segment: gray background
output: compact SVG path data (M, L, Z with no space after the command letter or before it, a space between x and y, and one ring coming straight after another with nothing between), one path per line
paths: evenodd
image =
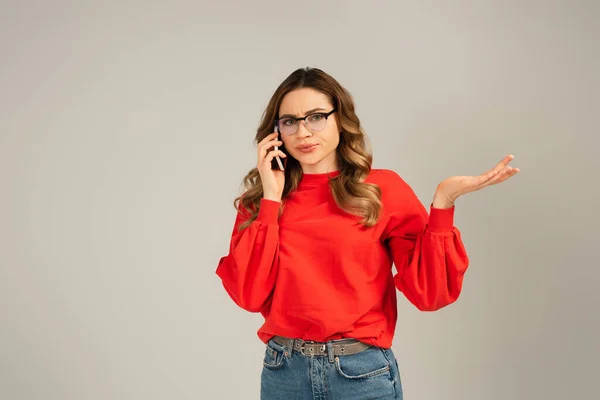
M106 2L1 1L0 16L0 399L257 399L264 347L255 334L263 319L235 307L214 273L220 257L226 253L235 212L231 204L246 172L256 164L253 137L264 107L278 84L297 67L320 67L340 81L355 97L358 113L372 142L376 168L390 168L402 175L427 205L438 183L450 175L475 175L485 171L510 152L521 172L509 181L459 199L455 218L472 261L461 298L453 305L436 313L420 313L400 296L397 331L393 348L399 358L406 399L589 399L597 396L600 367L598 227L598 147L600 6L597 1L360 1L290 2L264 1L245 2L117 1Z

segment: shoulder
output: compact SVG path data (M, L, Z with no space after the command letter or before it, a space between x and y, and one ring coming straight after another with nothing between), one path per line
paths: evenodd
M401 191L411 189L408 183L396 172L392 170L386 169L372 169L369 175L365 181L369 183L373 183L379 186L382 190L391 191Z
M416 203L418 199L412 187L406 182L402 176L393 170L385 169L372 169L371 172L365 182L375 184L381 189L381 199L384 207L390 209L405 208L409 205Z

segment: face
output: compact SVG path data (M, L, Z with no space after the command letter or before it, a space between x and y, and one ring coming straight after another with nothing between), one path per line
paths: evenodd
M289 136L282 132L280 136L288 153L299 162L304 173L311 174L331 172L338 169L336 151L340 137L336 112L327 117L326 126L318 132L312 132L305 126L305 121L298 121L297 132ZM288 93L283 98L279 111L279 117L303 117L310 113L315 112L329 113L334 107L326 95L311 88L301 88Z

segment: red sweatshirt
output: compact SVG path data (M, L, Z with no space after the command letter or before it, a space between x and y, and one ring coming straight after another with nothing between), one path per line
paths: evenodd
M452 303L458 298L469 261L458 230L453 226L454 208L436 209L431 205L429 215L409 185L393 171L373 169L366 181L377 184L382 190L382 211L380 221L369 229L359 224L360 218L347 214L336 205L329 188L328 179L340 173L318 174L304 174L299 186L285 201L284 213L278 218L279 202L262 199L257 219L246 229L238 232L238 227L248 215L244 212L238 212L235 222L228 255L220 259L216 272L228 294L239 307L252 312L260 312L266 320L256 334L265 343L275 335L323 342L343 338L355 338L367 343L385 348L391 347L397 318L396 288L419 310L434 311Z

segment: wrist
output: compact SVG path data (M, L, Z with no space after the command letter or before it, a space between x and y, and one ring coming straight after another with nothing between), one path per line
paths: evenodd
M438 193L437 192L434 196L433 200L432 205L435 208L441 209L445 209L452 208L454 205L455 199L453 200L449 199L443 195Z
M281 198L280 194L279 196L271 194L265 194L267 193L263 194L263 198L266 200L268 200L276 202L281 202Z

